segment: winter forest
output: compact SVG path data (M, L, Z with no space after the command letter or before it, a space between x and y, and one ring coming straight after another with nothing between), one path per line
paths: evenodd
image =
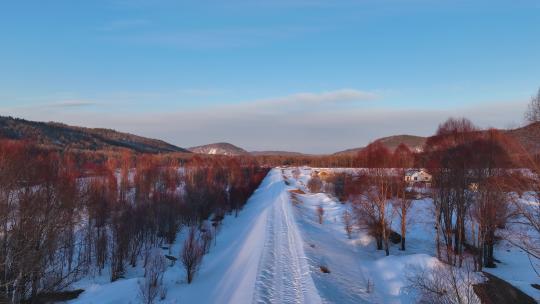
M135 282L129 289L134 301L145 303L169 302L176 285L185 285L179 295L193 293L187 286L205 278L197 275L208 254L240 241L252 246L243 234L220 236L224 219L228 219L225 230L236 225L247 225L240 215L251 197L258 188L263 200L275 192L261 183L265 177L282 185L289 216L302 218L319 229L335 229L342 232L331 236L370 254L381 252L382 256L417 257L422 263L413 262L403 266L400 294L409 291L402 302L415 301L434 303L479 303L493 298L493 286L501 287L508 283L481 270L498 268L500 247L517 249L526 262L531 281L518 286L528 292L513 298L503 293L495 296L504 301L518 300L533 303L534 290L540 268L540 192L538 178L538 159L505 133L497 129L481 130L468 120L451 118L440 124L436 134L427 139L421 151L413 151L402 142L392 151L380 142L371 143L354 156L295 157L219 156L133 153L128 150L90 153L77 151L56 151L25 141L4 139L0 147L0 164L2 300L11 303L35 303L77 300L93 280L105 285L126 280ZM339 301L337 295L344 292L353 299L365 302L386 301L383 293L376 294L380 284L390 284L383 279L369 278L376 269L361 270L362 277L343 290L306 301ZM285 230L284 234L307 233L305 242L294 246L317 248L309 240L314 232L298 223L297 231ZM304 254L321 273L332 276L334 266ZM421 167L428 179L406 178L418 171ZM273 247L263 247L274 255L283 254ZM164 274L177 276L171 282L164 282ZM254 277L255 288L267 279ZM280 292L274 295L281 302L288 302ZM267 282L263 289L271 290L275 282ZM230 263L229 258L220 257L217 263ZM504 279L512 269L497 274ZM256 294L264 302L275 302L260 295ZM262 239L270 237L264 233L255 236ZM277 268L285 273L295 270ZM357 253L357 259L366 259ZM297 292L309 292L301 288Z
M172 156L135 155L128 152L93 157L43 150L27 142L4 140L0 147L1 236L2 298L10 303L47 301L47 293L65 290L74 282L86 276L105 274L111 282L123 278L128 269L139 266L145 269L144 298L151 297L159 276L166 264L179 259L185 266L190 280L219 229L224 216L237 214L268 171L251 160L224 158L203 159L196 156L189 160L180 160ZM181 231L188 231L189 237L181 253L166 251L170 255L156 254L156 250L170 246Z
M240 0L218 1L182 0L29 0L0 2L0 304L531 304L540 303L540 0Z

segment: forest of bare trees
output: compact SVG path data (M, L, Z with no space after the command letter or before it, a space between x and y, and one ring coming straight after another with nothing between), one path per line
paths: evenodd
M40 294L62 290L84 275L106 273L114 281L123 277L128 267L142 266L153 278L143 284L146 298L154 293L160 275L154 271L162 262L153 253L156 248L172 244L181 230L196 231L196 245L203 248L201 255L208 251L212 233L206 222L211 223L216 230L224 215L238 212L268 171L260 168L254 161L229 158L205 159L194 157L182 166L175 158L144 154L138 155L127 152L110 156L99 162L88 163L75 154L51 152L21 141L3 141L0 146L0 267L0 297L6 301L17 303L23 301L38 302ZM193 278L194 269L188 268L187 272L188 282ZM181 259L184 253L172 252Z

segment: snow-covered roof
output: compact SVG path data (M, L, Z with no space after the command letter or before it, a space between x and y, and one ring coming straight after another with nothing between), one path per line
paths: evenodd
M407 175L405 176L411 176L415 174L422 173L428 174L425 169L408 169L405 174Z

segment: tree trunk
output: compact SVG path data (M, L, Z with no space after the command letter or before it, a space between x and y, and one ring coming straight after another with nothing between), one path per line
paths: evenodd
M401 228L401 250L404 251L406 250L405 242L406 230L406 213L402 211Z
M484 254L484 266L488 268L492 268L496 267L496 266L494 262L494 257L493 255L494 247L493 243L494 233L495 232L491 231L487 233L488 235L487 240L484 240L483 252Z
M375 238L377 239L376 240L377 250L382 250L383 248L382 238L379 236Z

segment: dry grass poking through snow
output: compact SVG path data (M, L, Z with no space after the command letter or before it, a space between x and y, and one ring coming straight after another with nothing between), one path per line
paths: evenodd
M296 194L306 194L305 192L300 189L292 189L294 190L289 190L289 192Z

